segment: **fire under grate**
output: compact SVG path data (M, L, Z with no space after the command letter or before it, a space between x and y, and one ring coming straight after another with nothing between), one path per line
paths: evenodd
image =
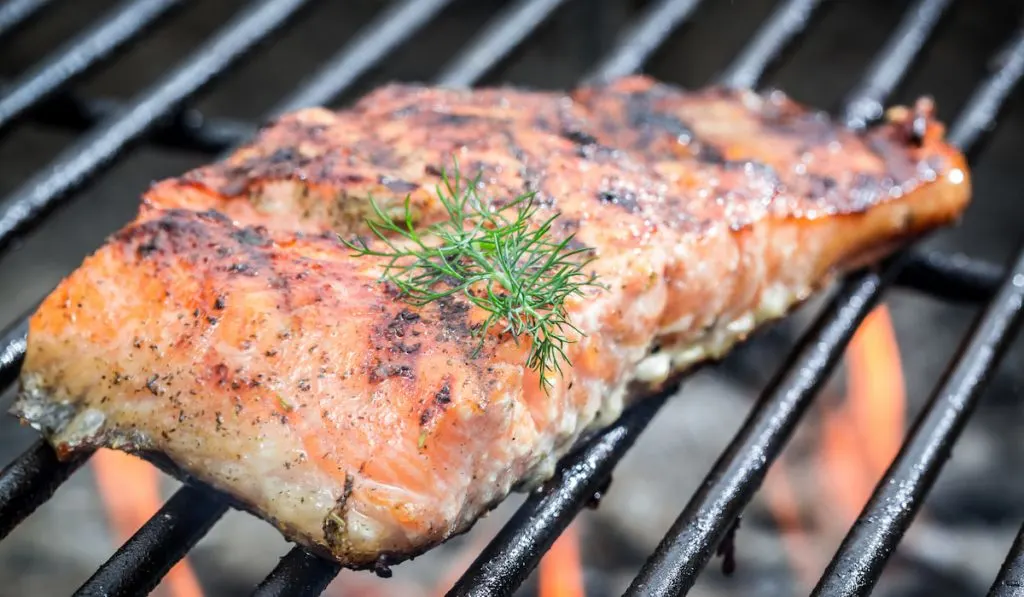
M882 264L844 279L763 393L737 433L627 591L627 595L663 596L685 594L735 525L864 318L892 285L910 288L945 301L979 303L985 305L894 460L811 594L816 595L868 595L914 517L1018 327L1024 302L1024 250L1006 266L909 247ZM254 134L254 124L201 117L186 107L194 96L246 54L287 25L310 0L260 0L250 4L157 82L124 103L62 93L73 80L146 34L149 27L184 3L179 0L126 0L16 80L0 83L0 128L28 115L88 130L45 168L32 175L0 204L0 249L5 251L120 157L132 143L143 140L201 152L225 152ZM453 595L508 595L520 586L575 515L606 485L614 468L667 399L679 390L679 381L627 411L615 424L585 441L562 462L554 478L529 497L448 594ZM148 593L231 507L228 498L198 484L184 486L78 590L77 595L139 595ZM452 0L396 0L267 116L305 106L330 103L441 13ZM860 127L880 117L886 100L907 75L952 0L920 0L912 6L844 103L841 119L850 127ZM444 70L435 82L450 85L474 85L569 0L511 0ZM0 538L5 537L88 459L60 462L49 446L40 441L0 472ZM783 0L717 81L725 85L756 87L764 74L807 29L828 0ZM587 81L636 72L699 7L700 0L652 1L583 80ZM950 127L949 140L969 154L976 150L1024 73L1024 29L1007 40L998 61ZM259 596L320 594L339 571L337 565L295 547L252 593ZM14 383L25 351L26 323L23 317L0 335L0 381L6 389ZM1024 526L988 594L993 597L1019 595L1024 582ZM0 37L31 19L45 16L50 0L11 0L0 5Z

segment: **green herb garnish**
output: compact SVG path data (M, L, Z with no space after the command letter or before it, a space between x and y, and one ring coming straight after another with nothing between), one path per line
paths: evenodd
M568 319L563 302L572 295L581 295L585 286L600 286L594 274L587 275L582 270L593 258L581 258L590 249L570 247L573 234L558 242L549 237L558 213L536 224L532 222L538 210L533 192L523 194L498 210L486 205L479 195L480 176L463 186L456 162L451 178L444 170L436 193L449 218L422 229L415 229L408 195L401 218L389 218L371 196L370 202L377 219L367 219L368 228L383 243L372 248L360 239L358 244L340 239L360 256L376 256L388 259L382 278L394 284L408 303L419 307L458 293L488 313L487 321L473 330L480 340L475 353L482 349L487 331L499 325L517 341L523 334L532 340L527 366L538 371L541 385L546 391L552 383L548 376L550 370L562 371L558 360L567 360L564 347L572 341L565 336L567 328L583 335ZM514 217L507 217L506 210L514 210Z

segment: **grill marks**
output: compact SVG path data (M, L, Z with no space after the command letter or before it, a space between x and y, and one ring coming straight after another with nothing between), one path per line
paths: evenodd
M451 165L451 155L473 155L459 163L466 177L481 175L484 195L498 207L524 192L536 192L541 205L573 219L610 218L615 213L632 217L635 228L650 220L680 230L699 230L724 215L738 214L727 226L738 230L769 211L788 216L853 213L911 189L897 186L942 169L943 164L920 165L908 147L921 147L931 113L928 104L919 105L903 127L891 126L859 136L840 130L823 113L809 110L776 92L764 94L717 88L686 92L644 77L628 77L608 84L577 89L566 96L511 88L456 90L410 85L388 85L370 93L349 110L338 113L316 108L287 115L262 132L259 139L223 162L189 173L183 179L210 191L212 196L244 192L255 207L266 214L297 212L309 231L332 229L347 236L367 234L364 219L371 215L367 198L373 196L387 213L400 213L408 196L416 225L425 226L445 216L433 194L442 171ZM848 155L874 156L882 167L867 168ZM574 192L589 200L590 205L572 205ZM598 205L605 215L590 213Z
M372 342L374 354L369 356L369 378L372 383L379 383L386 379L395 378L413 379L416 362L416 356L423 344L419 339L423 333L420 315L408 309L402 309L392 316L385 307L381 306L382 315L391 318L388 322L375 328Z
M425 407L420 416L419 422L421 427L428 427L435 417L445 411L452 400L451 389L451 376L445 376L443 383L438 391L433 394L431 402Z
M920 167L914 138L890 125L871 150L864 139L822 136L814 118L772 98L711 90L686 95L637 77L563 96L512 90L456 91L397 85L373 92L352 111L307 110L287 116L229 159L169 183L133 223L52 294L34 319L25 366L88 407L143 415L109 424L130 434L138 426L179 462L214 462L203 472L292 537L326 550L353 568L403 559L460 532L514 486L529 487L547 475L545 463L565 451L590 417L579 408L613 394L605 391L629 364L612 349L646 343L684 312L694 320L677 333L684 343L715 331L706 325L751 308L755 282L773 280L799 290L816 281L812 259L833 260L832 242L848 251L893 236L891 217L862 228L868 239L836 237L832 230L854 231L853 218L825 218L825 229L807 225L808 236L794 237L792 222L770 222L746 236L731 233L771 214L794 219L816 210L868 209L894 166L884 160L887 143L910 148L908 161ZM477 356L471 336L481 312L452 297L417 309L397 300L395 288L379 282L379 262L351 258L332 233L351 230L371 194L391 208L408 192L420 226L439 214L428 193L452 152L465 156L463 167L483 173L485 195L500 201L527 188L537 190L544 206L563 212L552 228L596 252L612 291L573 308L591 339L572 347L576 374L553 404L524 373L525 348L495 335ZM906 203L939 223L955 208L935 198L952 186L942 182ZM83 362L81 351L120 387L93 391L98 373L66 364ZM930 141L931 123L920 141L924 157L948 150ZM286 492L276 475L298 480ZM127 353L123 337L139 338ZM605 413L622 405L600 403ZM674 338L661 338L667 354Z

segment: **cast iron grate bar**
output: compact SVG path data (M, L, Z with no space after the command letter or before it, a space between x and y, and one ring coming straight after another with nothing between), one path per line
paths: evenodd
M903 79L906 72L920 55L921 50L932 32L951 4L951 0L925 0L912 7L885 44L875 60L868 68L862 83L848 95L842 115L843 122L850 128L859 129L882 117L884 112L884 99L889 97Z
M223 497L206 488L192 485L183 485L148 522L143 525L133 536L73 594L78 597L146 596L159 584L160 580L204 535L227 510L229 504Z
M27 346L28 318L35 306L31 311L21 316L17 322L10 326L0 334L0 393L5 392L17 379L21 365L24 359ZM0 473L0 482L2 482L2 473Z
M784 446L796 423L817 390L831 372L856 329L905 262L907 253L901 252L883 265L879 272L869 271L850 278L804 337L796 357L791 357L773 382L737 435L634 581L628 595L677 595L691 588L700 571L763 479L768 468ZM1004 79L1003 71L996 71L981 87L986 88ZM974 105L967 105L957 122L972 118ZM892 59L911 64L912 55Z
M989 592L987 597L1018 597L1024 590L1024 526L1022 526L1016 537L1000 570Z
M595 82L612 78L617 75L637 72L646 61L666 40L669 36L686 22L702 0L662 0L650 8L623 34L622 38L608 57L600 62L592 72L582 79L586 82Z
M11 0L0 6L0 37L2 37L25 23L37 14L54 0Z
M405 42L449 4L453 0L399 0L372 22L362 28L359 34L321 67L302 87L302 91L294 94L280 103L271 113L276 115L306 107L326 105L339 96L387 54Z
M88 459L88 455L83 455L60 461L51 446L43 440L38 440L20 456L5 467L0 474L0 539L4 538L21 522L52 496L62 483Z
M40 64L10 84L0 99L0 129L8 125L32 106L97 65L127 43L147 32L150 26L172 9L181 5L181 0L126 0L101 18L96 24L73 38Z
M996 264L959 254L947 254L936 252L912 251L896 281L896 285L915 290L948 302L979 302L989 300L996 292L1004 276L1004 268Z
M611 471L632 445L668 397L678 392L679 380L666 383L661 391L627 410L620 419L562 460L559 473L540 490L532 493L512 518L477 558L448 595L507 595L520 585L535 567L544 553L567 526L574 516L607 484ZM756 71L758 63L766 69L802 29L791 27L770 38L774 42L762 48L769 56L741 53L736 66L725 71L753 73L755 83L762 73ZM632 57L625 61L616 52L596 69L599 78L624 75L631 71L620 71L616 65L633 65L643 58L635 53L636 46L627 41L619 48ZM672 31L668 29L656 29L660 37L659 44L645 44L652 53ZM631 30L638 35L651 35L651 29L639 25ZM799 2L790 2L785 9L802 13L804 8ZM664 4L648 15L664 10ZM644 18L642 22L651 22L651 18Z
M693 586L697 577L762 482L769 467L784 447L803 413L841 357L843 349L852 337L863 318L877 302L884 287L895 279L901 259L899 255L883 267L881 273L867 271L846 281L802 338L779 372L767 387L742 426L632 583L626 595L662 596L683 594ZM897 74L905 74L916 56L910 51L890 52L907 47L889 43L879 56L858 89L871 96L850 96L849 104L880 105L898 82ZM933 28L938 18L920 9L935 3L924 0L910 10L894 34L924 40ZM920 49L920 42L911 48Z
M950 128L949 140L956 146L976 148L984 135L992 130L999 113L1004 106L1005 100L1024 74L1024 28L1022 28L1006 46L996 55L992 68L997 74L976 90L969 101L963 117Z
M515 4L510 6L497 17L491 20L488 24L470 43L467 49L461 52L435 79L436 83L443 86L462 87L471 85L482 78L555 12L567 0L520 0Z
M485 596L510 595L526 578L575 515L606 489L613 469L647 426L667 399L679 390L677 382L667 384L665 389L625 412L613 425L582 444L577 450L563 458L554 477L531 494L491 542L484 549L447 595L453 597L474 595Z
M719 76L717 81L722 85L733 88L753 88L771 65L781 57L782 52L777 48L783 48L787 41L805 30L822 0L790 0L776 9L765 24L759 28L751 41Z
M173 113L171 117L158 120L146 138L146 142L165 148L211 154L217 154L243 142L252 136L257 129L255 124L226 118L208 117L193 107ZM82 96L69 90L62 90L41 101L26 111L26 118L45 126L66 129L76 132L86 131L102 121L114 117L124 109L123 103L113 99L102 97L97 98ZM9 83L0 80L0 93L5 93L9 88Z
M981 315L918 419L896 458L876 487L874 493L851 529L813 592L812 596L861 596L870 594L886 563L913 519L951 452L952 447L1019 327L1024 303L1024 251L1020 251L999 292Z
M247 8L213 39L204 44L176 69L158 83L137 96L125 111L88 134L61 153L50 165L33 176L9 196L0 207L0 252L8 247L11 241L34 229L52 209L69 200L75 190L112 163L128 144L137 140L149 130L157 119L167 115L200 90L216 76L223 73L261 40L280 27L310 0L264 0Z
M346 45L300 88L305 89L304 96L296 95L282 102L271 114L278 114L293 108L327 103L353 84L394 49L409 39L449 4L452 0L400 0L360 31L359 36ZM223 118L206 118L196 110L184 110L155 123L151 135L152 141L175 148L213 153L223 152L246 141L257 131L256 125ZM69 94L56 97L32 112L33 116L42 123L78 129L87 129L99 121L121 113L124 109L118 102L104 98L81 98Z
M318 557L301 548L292 548L280 561L274 569L258 586L253 595L259 597L317 597L324 591L340 570L340 566L333 561Z

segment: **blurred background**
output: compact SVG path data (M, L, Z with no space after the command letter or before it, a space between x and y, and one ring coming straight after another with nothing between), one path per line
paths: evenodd
M854 346L860 352L826 389L746 515L735 539L737 570L727 578L714 561L691 595L770 597L806 593L827 562L973 318L974 308L949 306L903 291L894 291ZM589 597L620 594L703 478L781 359L785 346L814 312L814 302L769 335L754 340L719 366L696 376L662 411L619 467L599 509L584 511L552 557L560 558L550 571L581 567ZM1024 515L1024 476L1005 473L1024 462L1021 352L1018 345L1008 357L878 589L876 595L923 596L981 595L991 582ZM132 527L158 508L156 501L115 499L147 474L133 463L114 458L86 466L0 545L0 595L69 595L115 550ZM139 195L151 181L180 173L213 157L141 145L0 261L0 322L22 314L135 213ZM384 0L322 1L202 95L195 107L205 114L253 122L385 8ZM826 0L816 23L767 80L800 101L835 111L911 3L904 0ZM1002 263L1019 246L1023 219L1024 93L1017 93L974 169L975 200L962 224L927 241L929 245ZM924 94L936 98L940 118L951 119L987 71L992 56L1021 22L1023 1L956 2L896 99L904 103ZM570 0L483 82L560 90L571 87L649 2ZM706 84L729 62L776 5L775 0L715 0L705 2L644 67L645 73L689 88ZM162 76L246 3L235 0L192 2L73 89L83 95L125 100ZM186 563L202 591L187 583L159 588L168 597L246 595L290 547L267 523L231 511L191 553ZM457 0L335 103L341 107L384 81L430 81L506 2L499 0ZM368 573L341 573L328 595L441 595L521 501L516 495L470 533L394 570L394 577L383 581ZM66 1L0 42L0 81L15 78L115 3L101 0ZM28 120L0 135L0 197L50 162L78 133ZM853 436L841 413L863 394L863 384L880 379L886 400L872 406L874 424ZM8 462L36 438L8 417L0 419L0 461ZM536 595L539 580L535 574L520 593ZM163 497L176 483L160 475Z

